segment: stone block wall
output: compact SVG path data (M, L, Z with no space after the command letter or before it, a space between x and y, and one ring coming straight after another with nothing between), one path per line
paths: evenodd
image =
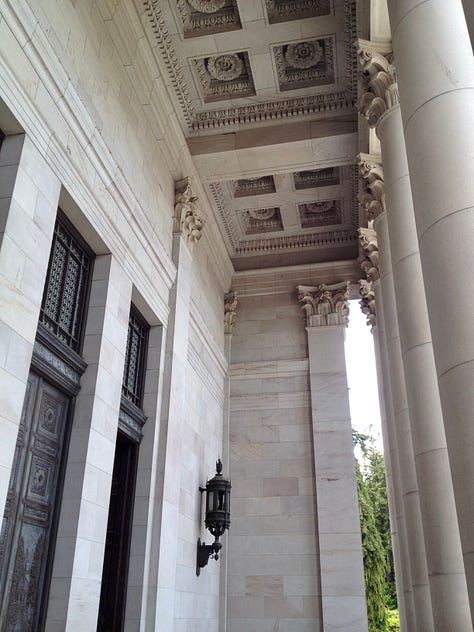
M232 342L230 417L230 472L232 480L232 523L228 538L228 613L227 632L265 632L277 629L286 632L314 632L321 629L320 579L315 493L315 481L309 376L305 324L295 294L282 293L240 298Z

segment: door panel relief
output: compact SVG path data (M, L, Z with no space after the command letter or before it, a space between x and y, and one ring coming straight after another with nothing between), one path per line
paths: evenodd
M70 398L31 371L28 381L26 396L18 436L15 457L0 540L0 629L4 632L36 632L39 628L39 621L41 612L53 523L55 502L59 486L59 478Z

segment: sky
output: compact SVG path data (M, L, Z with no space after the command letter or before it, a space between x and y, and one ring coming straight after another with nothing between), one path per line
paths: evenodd
M366 317L361 311L358 300L352 300L349 305L350 309L349 324L346 334L345 348L351 416L353 428L360 432L371 434L376 440L376 447L383 452L380 422L380 414L377 385L373 339L370 328L366 323Z

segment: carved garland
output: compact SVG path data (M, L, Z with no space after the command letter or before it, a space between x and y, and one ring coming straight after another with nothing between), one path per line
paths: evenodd
M348 305L349 289L349 281L331 285L321 284L315 287L301 285L297 287L298 293L298 299L305 313L308 327L335 326L347 326L349 311Z

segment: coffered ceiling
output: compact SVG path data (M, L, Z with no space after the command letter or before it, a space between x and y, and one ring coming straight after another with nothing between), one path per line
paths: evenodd
M358 207L356 201L357 180L353 164L357 150L357 124L354 106L355 81L355 0L143 0L143 21L158 62L165 73L170 94L235 268L242 269L353 258L357 256Z

